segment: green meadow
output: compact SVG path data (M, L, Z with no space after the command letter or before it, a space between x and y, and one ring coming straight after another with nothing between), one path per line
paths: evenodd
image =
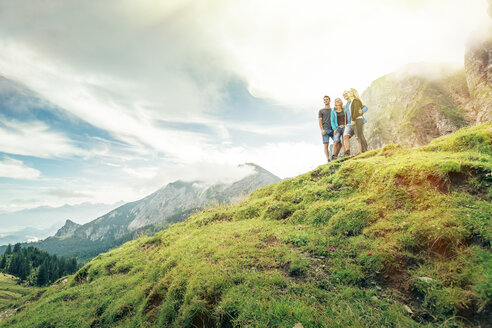
M427 146L409 149L391 145L353 157L332 162L300 176L258 189L247 199L235 205L209 208L151 237L142 237L98 256L86 264L75 274L61 279L38 294L10 304L8 308L17 312L0 321L0 327L290 327L299 322L305 327L467 327L490 324L492 289L492 187L492 123L462 129L451 135L436 139Z
M17 284L18 279L16 277L6 274L0 273L0 312L4 311L7 309L18 300L25 296L27 296L36 292L40 289L39 288L22 285ZM0 316L1 319L1 313Z

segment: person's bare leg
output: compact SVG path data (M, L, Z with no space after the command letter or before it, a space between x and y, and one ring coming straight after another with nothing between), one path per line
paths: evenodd
M350 137L349 135L345 135L343 136L344 148L344 154L346 155L350 155Z
M330 162L330 158L328 146L330 145L327 144L323 144L324 146L324 152L326 156L328 162L329 160Z
M335 159L336 159L340 151L341 147L341 142L335 142L334 146L333 157Z

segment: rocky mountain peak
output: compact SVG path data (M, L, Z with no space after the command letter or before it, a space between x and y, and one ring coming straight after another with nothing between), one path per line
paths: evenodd
M73 232L81 225L74 222L69 219L67 219L63 227L59 229L55 235L55 236L60 237L68 235L73 233Z

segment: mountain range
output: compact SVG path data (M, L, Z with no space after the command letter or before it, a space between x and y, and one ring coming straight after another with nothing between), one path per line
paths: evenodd
M63 226L65 220L69 219L83 223L89 222L91 218L98 217L122 204L122 202L113 204L96 204L87 202L76 205L67 205L56 207L43 206L14 212L4 212L0 213L0 245L13 244L19 242L34 241L46 238L56 233L59 228Z
M69 220L60 228L56 234L41 241L30 243L24 243L23 246L33 246L53 254L66 257L75 256L81 261L85 261L101 253L144 234L152 234L186 218L195 211L214 204L228 204L237 202L257 188L280 181L278 177L257 165L251 163L243 164L252 169L252 173L236 182L228 183L207 184L200 181L176 181L165 186L143 199L125 204L83 225L79 225ZM5 246L0 247L0 253L4 251Z

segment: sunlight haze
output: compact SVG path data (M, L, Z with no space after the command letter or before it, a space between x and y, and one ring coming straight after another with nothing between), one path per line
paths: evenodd
M279 0L141 1L0 1L0 85L11 91L0 92L0 98L6 105L0 108L0 211L11 211L40 206L58 206L88 202L108 204L139 199L168 183L179 179L217 181L243 177L247 172L239 164L253 162L282 178L292 177L325 163L316 112L323 106L322 97L326 94L332 98L341 97L343 90L354 87L361 93L376 79L412 63L456 63L462 66L466 41L481 24L489 24L486 0L400 0L292 1ZM73 194L56 191L78 191Z

